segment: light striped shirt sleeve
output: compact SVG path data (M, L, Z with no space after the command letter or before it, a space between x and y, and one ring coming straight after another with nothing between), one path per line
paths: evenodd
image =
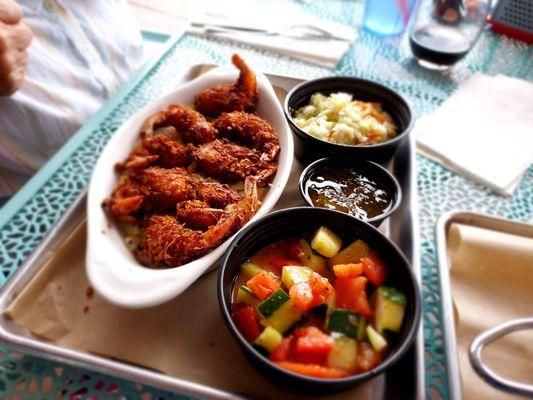
M13 96L0 99L0 197L12 195L20 186L36 172L119 87L139 65L142 59L142 41L139 30L125 0L18 0L23 11L26 24L32 29L34 39L28 51L29 63L25 80L21 89Z

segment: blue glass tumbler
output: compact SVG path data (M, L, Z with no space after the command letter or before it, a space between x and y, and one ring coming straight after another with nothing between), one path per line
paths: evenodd
M404 33L416 4L416 0L366 0L363 21L363 29L382 36L398 36Z

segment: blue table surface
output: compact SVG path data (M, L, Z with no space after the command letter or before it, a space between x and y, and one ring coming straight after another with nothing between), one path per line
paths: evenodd
M254 67L263 71L310 78L332 74L358 76L384 83L403 94L410 102L417 117L433 111L471 74L480 72L492 75L501 73L533 82L533 47L486 32L466 58L447 73L435 73L420 68L412 59L405 38L385 39L361 31L356 42L333 71L300 61L229 41L192 35L170 39L153 59L147 62L103 107L0 212L0 285L7 280L86 186L98 154L117 127L139 108L158 97L187 65L198 63L226 63L232 53L238 50ZM440 215L454 209L472 210L529 222L533 220L533 167L529 169L512 197L502 197L445 169L422 156L417 156L421 258L423 280L426 398L449 398L443 329L441 318L440 287L435 251L434 226ZM3 345L0 349L0 392L3 398L42 399L54 398L168 399L185 397L124 380L13 352ZM357 27L361 26L362 2L331 0L327 2L307 1L297 3L311 13ZM166 40L165 35L145 34L145 39L157 42Z

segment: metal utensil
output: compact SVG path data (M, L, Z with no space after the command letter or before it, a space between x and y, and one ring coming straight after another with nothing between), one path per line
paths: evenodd
M479 376L488 383L498 389L512 394L524 396L533 397L533 385L519 382L508 379L501 376L492 371L482 360L482 352L485 346L511 333L518 331L533 329L533 317L529 318L525 318L512 320L485 331L476 337L472 342L469 349L469 358L472 366Z
M316 40L334 40L347 42L351 42L353 40L336 35L322 28L307 24L295 24L283 29L268 29L240 26L239 25L193 22L190 24L194 28L200 28L202 33L220 33L225 34L240 33L255 34L267 36L283 36L297 39Z
M441 216L436 226L436 236L439 270L442 292L443 322L445 334L445 342L449 384L448 388L451 398L461 400L462 396L455 325L449 271L449 260L447 250L447 239L449 230L453 223L458 223L515 235L533 238L533 225L523 222L506 219L468 211L453 211ZM477 339L497 329L496 327L481 334ZM483 341L483 346L487 345L490 341ZM515 330L528 329L526 326ZM511 332L507 330L502 336ZM491 341L497 340L494 337ZM492 382L487 381L490 385Z

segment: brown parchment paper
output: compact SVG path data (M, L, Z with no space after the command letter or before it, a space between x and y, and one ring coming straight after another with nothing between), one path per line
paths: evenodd
M256 372L246 359L224 323L218 307L216 292L216 270L205 275L179 297L168 303L153 308L136 310L125 309L109 304L89 288L85 272L85 224L83 222L10 306L6 314L18 324L34 334L69 348L97 354L142 366L173 376L225 390L244 394L255 399L293 399L303 398L277 388ZM277 208L301 205L297 183L301 167L296 161L289 182ZM326 398L343 399L370 399L373 385L369 382L346 392Z
M517 318L533 316L533 239L461 224L453 224L450 229L448 239L448 254L450 258L452 296L455 308L457 344L461 380L464 399L503 400L515 400L520 397L508 395L489 386L473 371L468 358L468 349L472 340L481 332L502 323ZM505 377L524 382L533 383L533 331L524 331L509 335L486 347L483 353L483 359L491 369Z

